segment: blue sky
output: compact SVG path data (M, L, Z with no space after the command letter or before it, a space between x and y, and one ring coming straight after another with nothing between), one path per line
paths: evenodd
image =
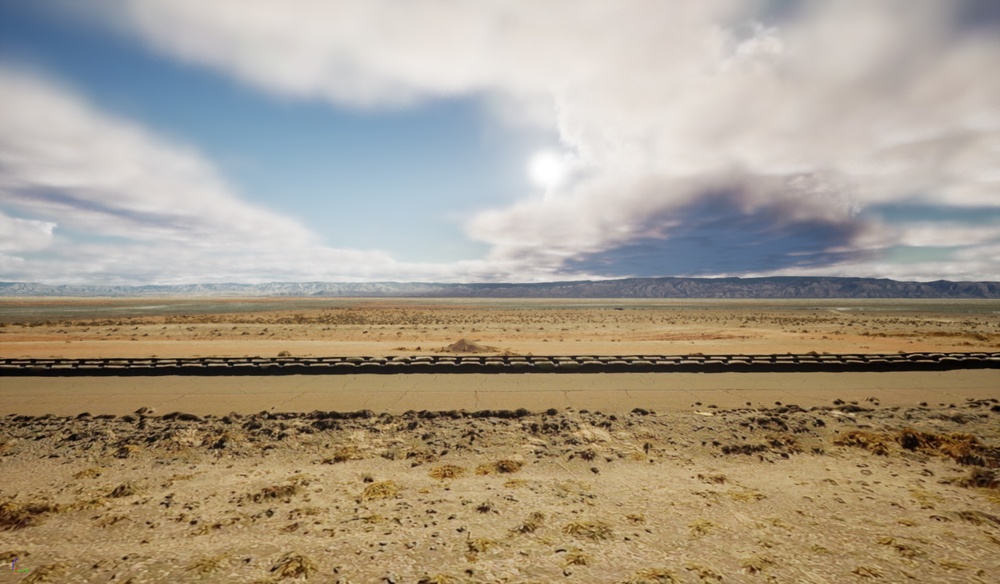
M980 2L921 0L798 2L535 2L467 3L379 0L327 2L213 0L0 0L0 229L0 280L90 284L302 281L531 281L644 276L858 275L909 279L1000 280L1000 82L994 72L1000 57L1000 18Z

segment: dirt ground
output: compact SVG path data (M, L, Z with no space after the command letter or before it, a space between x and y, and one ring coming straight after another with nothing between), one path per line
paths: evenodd
M0 357L109 357L274 356L285 351L295 356L416 355L449 353L443 348L464 339L514 354L551 355L704 354L853 353L996 351L1000 345L1000 301L815 300L765 301L639 301L383 300L372 299L232 301L231 305L250 309L230 313L225 300L193 301L174 307L169 300L7 299L0 302Z
M1 575L5 582L350 582L354 583L535 582L629 583L714 582L993 582L1000 571L1000 406L990 398L943 406L886 407L867 402L804 409L793 405L696 412L633 412L618 414L568 409L534 413L507 411L383 414L269 414L213 416L139 414L115 417L5 416L0 434L0 560L23 571Z
M638 584L757 582L995 582L1000 569L1000 393L996 370L918 373L561 375L283 376L272 378L0 378L0 569L3 582L319 582L401 584L580 582ZM555 355L844 353L914 351L996 351L1000 340L999 303L797 302L733 303L404 301L270 301L237 310L216 300L171 308L169 303L8 299L0 302L0 357L117 357L398 355L439 353L462 338L517 354Z

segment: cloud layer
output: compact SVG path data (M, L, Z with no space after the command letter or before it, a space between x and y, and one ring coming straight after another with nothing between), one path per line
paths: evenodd
M497 105L497 113L554 128L575 164L573 176L548 194L527 194L516 205L480 212L466 223L467 236L493 246L484 261L432 266L399 265L383 254L328 249L293 221L243 203L199 155L89 110L57 91L9 73L0 79L8 105L0 115L0 199L47 223L16 223L26 250L59 243L48 225L129 237L137 258L170 240L187 250L211 249L219 267L191 251L201 264L246 278L257 270L273 270L273 278L526 279L592 275L815 274L1000 280L1000 220L973 222L956 208L996 217L1000 196L1000 18L974 1L898 0L648 2L380 0L321 2L305 0L108 0L96 3L106 21L162 54L233 76L258 90L294 99L324 99L339 107L392 108L439 97L476 95ZM281 262L281 248L301 250L308 264ZM917 216L901 217L875 212L896 206L922 209ZM66 144L93 144L82 153ZM0 240L0 253L18 246Z

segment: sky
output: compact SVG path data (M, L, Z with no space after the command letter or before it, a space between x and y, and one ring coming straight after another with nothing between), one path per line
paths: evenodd
M472 2L442 0L0 0L0 281L111 285L303 281L522 282L664 276L860 276L915 280L1000 280L1000 3L990 0L662 0L483 0Z

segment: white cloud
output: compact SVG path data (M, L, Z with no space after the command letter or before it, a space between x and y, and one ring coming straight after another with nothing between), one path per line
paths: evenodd
M49 246L53 238L53 231L56 227L55 223L43 221L32 220L10 217L0 211L0 252L20 252L41 250Z
M454 266L401 265L382 252L326 248L315 234L288 217L244 202L203 157L189 147L169 142L134 124L96 110L71 91L29 72L0 67L0 90L5 104L0 110L0 206L28 218L16 218L0 212L0 267L5 278L49 282L179 283L197 281L328 280L383 279L398 273L424 279L430 274L447 274ZM26 259L25 252L38 252Z
M869 206L911 202L958 207L1000 207L1000 87L1000 37L962 20L969 3L932 0L843 0L801 3L730 0L688 2L486 1L482 2L361 0L340 2L217 0L113 0L102 4L118 25L162 53L225 72L268 92L302 98L318 98L349 106L376 107L441 96L477 95L506 104L521 104L528 119L539 121L538 111L554 111L549 120L578 162L578 179L556 196L528 198L510 207L483 212L466 224L469 236L493 244L491 260L558 272L567 258L600 254L641 237L671 238L671 213L683 211L711 189L738 189L743 209L775 208L778 223L816 221L855 223L854 236L869 236L878 226L854 218ZM931 238L926 230L885 229L899 236L884 246ZM928 264L921 276L931 279L942 266ZM988 234L977 233L975 243L990 241Z
M617 250L651 242L659 254L695 249L688 242L703 225L706 233L745 232L702 257L710 275L713 255L768 239L796 246L768 255L759 272L894 276L912 278L1000 279L1000 226L933 218L895 222L866 210L918 202L928 209L1000 208L1000 55L1000 39L994 28L963 21L967 2L931 0L834 0L823 2L704 0L693 2L604 1L292 0L99 0L66 4L81 12L97 7L104 18L165 55L220 71L273 94L363 108L393 107L444 96L477 95L507 116L553 127L574 163L574 175L545 197L528 196L508 207L481 212L466 222L468 237L493 245L488 259L448 264L403 264L380 252L331 249L296 221L245 201L199 152L92 108L71 91L29 73L0 68L0 205L26 220L0 215L0 254L0 271L24 279L156 281L321 279L530 280L603 274L592 265L614 265ZM886 251L901 246L966 246L945 260L894 262ZM122 241L80 244L64 232L94 234ZM661 262L663 274L688 270Z

